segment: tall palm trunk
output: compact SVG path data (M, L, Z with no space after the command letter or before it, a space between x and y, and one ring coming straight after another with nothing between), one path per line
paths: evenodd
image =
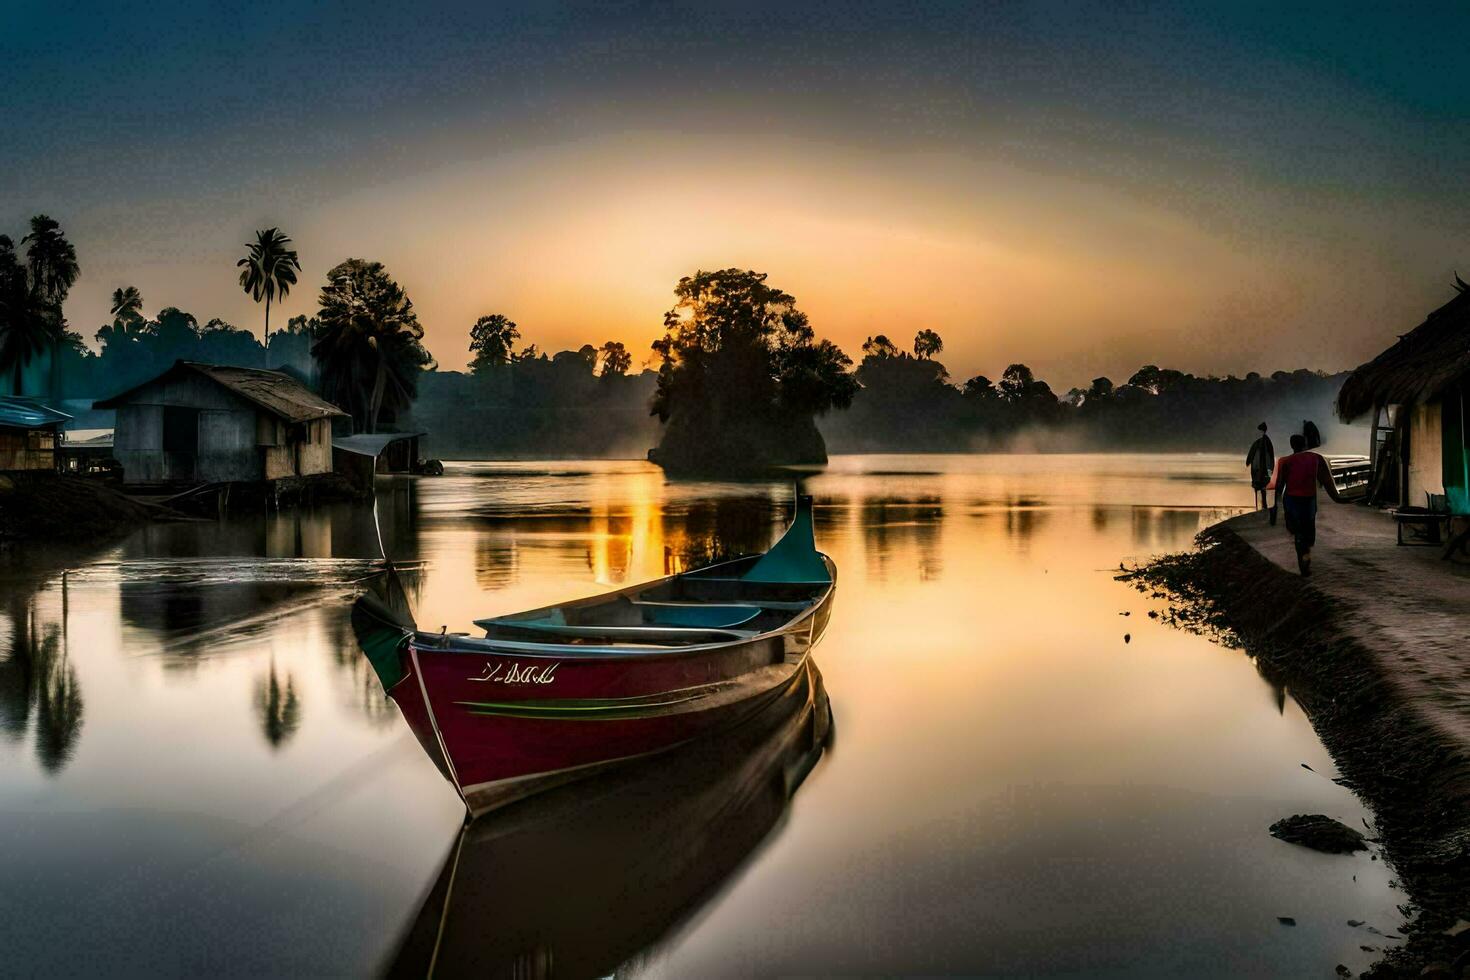
M268 294L266 298L265 319L265 324L263 346L264 367L269 368L269 317L271 300Z

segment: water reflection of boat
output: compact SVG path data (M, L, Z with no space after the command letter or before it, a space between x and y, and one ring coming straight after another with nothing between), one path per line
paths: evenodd
M800 497L791 526L768 551L579 601L476 622L487 632L484 638L419 632L404 615L370 594L359 600L353 619L364 651L426 751L460 792L473 815L615 764L670 749L705 733L735 724L794 686L829 620L835 587L835 564L814 548L810 497Z
M522 801L464 828L437 880L386 969L389 976L466 975L515 978L606 976L697 910L778 824L792 795L821 756L830 728L830 712L819 670L808 660L780 696L719 739L707 739Z

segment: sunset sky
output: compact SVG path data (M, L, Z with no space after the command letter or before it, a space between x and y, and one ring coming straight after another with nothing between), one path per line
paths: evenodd
M8 3L0 9L0 230L19 238L31 213L56 216L77 246L83 271L65 313L88 339L104 323L112 289L137 284L150 314L167 304L260 331L261 313L237 287L234 263L254 229L278 224L301 251L302 281L275 318L312 312L325 270L348 255L383 261L413 297L441 367L462 368L469 326L481 313L504 312L543 350L621 339L643 359L680 275L724 265L759 269L797 297L819 331L853 354L871 332L906 341L924 326L940 331L955 380L1024 360L1061 392L1102 373L1120 381L1145 361L1199 373L1353 367L1449 297L1453 271L1470 277L1470 16L1463 7L1089 4L970 4L420 5L394 13L359 4Z

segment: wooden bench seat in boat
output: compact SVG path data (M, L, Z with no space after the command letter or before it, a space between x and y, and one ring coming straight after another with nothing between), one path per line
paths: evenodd
M476 625L486 629L504 628L569 633L615 629L654 630L673 628L713 629L726 630L740 627L760 615L762 607L751 604L671 604L624 602L585 610L576 620L570 621L563 610L556 609L543 616L523 618L512 616L477 620Z

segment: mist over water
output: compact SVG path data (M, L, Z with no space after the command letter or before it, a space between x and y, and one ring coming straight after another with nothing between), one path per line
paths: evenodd
M693 866L708 861L714 881L685 908L653 910L591 854L582 885L623 890L630 909L648 911L638 953L564 929L560 959L646 977L907 972L1115 976L1328 975L1339 961L1359 971L1381 940L1344 924L1354 918L1391 932L1399 920L1383 862L1319 855L1269 838L1268 824L1291 813L1323 812L1356 826L1365 816L1289 695L1259 676L1246 657L1149 619L1150 601L1112 579L1120 561L1188 547L1196 531L1251 504L1244 466L1232 455L839 456L804 487L816 496L816 541L840 569L833 621L816 657L832 701L837 739L763 837L717 853L699 824L658 828ZM388 958L447 860L462 808L380 690L349 629L348 605L378 556L378 532L407 580L421 627L471 630L472 620L590 594L767 546L785 518L788 483L672 482L642 461L449 464L445 478L382 480L376 510L348 505L207 524L152 525L111 548L83 555L25 551L0 563L0 831L8 841L0 933L16 970L140 972L365 972ZM557 848L557 834L531 831L539 847Z

